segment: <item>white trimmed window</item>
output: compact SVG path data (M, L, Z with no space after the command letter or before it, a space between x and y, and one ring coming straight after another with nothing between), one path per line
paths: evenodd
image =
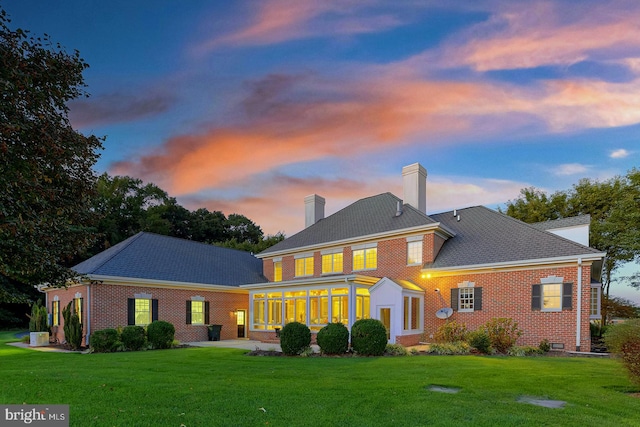
M568 310L572 310L572 293L573 283L562 283L563 277L548 276L550 277L541 279L541 283L532 285L532 310L537 310L550 312Z
M158 319L158 299L153 299L151 294L142 293L140 294L135 294L134 298L129 298L128 301L127 311L128 325L145 326Z
M456 288L451 289L451 307L455 310L461 312L469 312L480 311L482 308L482 295L483 287L475 287L475 282L464 281L458 284Z
M135 325L140 326L145 326L151 323L151 299L145 299L135 298Z
M590 319L602 319L601 310L601 284L593 284L590 289Z
M342 273L343 269L343 255L342 250L338 252L328 253L322 253L322 274L338 273Z
M372 245L362 246L352 248L353 250L353 271L362 270L371 270L377 268L377 245L376 244Z
M209 302L204 300L204 297L199 296L195 296L190 299L186 301L186 324L197 325L203 325L209 323Z
M59 300L56 300L52 301L52 310L51 308L52 316L52 326L59 326L60 324L60 302Z
M282 262L281 260L279 261L274 261L274 273L273 280L274 282L278 282L282 281Z
M83 322L83 299L80 293L76 293L76 295L74 299L74 303L73 305L75 314L78 315L80 324L84 323Z
M295 277L309 276L313 276L314 272L314 259L312 254L311 256L307 256L301 257L295 259Z
M404 318L403 316L404 323L403 330L420 330L420 315L421 311L420 306L420 298L416 297L404 296L403 298Z
M408 241L407 244L407 265L413 265L422 264L422 254L423 248L422 239L423 238L419 237L420 240Z

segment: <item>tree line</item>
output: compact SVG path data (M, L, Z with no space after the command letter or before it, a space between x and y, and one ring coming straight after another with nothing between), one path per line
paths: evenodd
M602 274L602 287L603 295L602 314L606 321L613 315L632 312L623 307L633 304L620 298L611 297L610 290L612 283L628 284L633 287L640 289L640 273L634 273L628 276L616 276L623 264L640 262L640 170L634 167L623 176L618 176L602 181L587 179L582 179L570 189L549 194L533 187L522 189L518 198L507 202L505 213L524 222L531 223L564 218L585 214L591 216L590 233L590 246L606 253Z

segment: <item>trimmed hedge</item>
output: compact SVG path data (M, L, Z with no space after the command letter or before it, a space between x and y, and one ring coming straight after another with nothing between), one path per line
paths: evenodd
M351 329L351 344L354 351L360 355L373 356L379 356L384 353L387 343L387 332L383 323L376 319L362 319L355 322Z
M342 354L347 352L349 345L349 332L346 326L341 323L330 323L318 331L316 340L318 345L323 353L328 354Z
M140 326L129 325L125 327L122 331L121 336L121 340L126 350L133 351L138 351L144 348L146 344L146 336L145 329Z
M164 321L155 321L147 326L147 335L148 341L154 349L167 349L172 347L175 335L175 327L171 323Z
M119 341L119 332L115 329L105 329L96 331L90 336L90 347L93 352L110 352L115 351Z
M283 353L287 355L300 355L306 348L310 346L311 340L311 334L310 330L306 325L299 322L292 322L285 325L280 332L280 342Z

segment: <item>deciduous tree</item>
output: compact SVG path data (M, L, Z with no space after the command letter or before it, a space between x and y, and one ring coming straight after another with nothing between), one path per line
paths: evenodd
M91 226L94 222L90 199L94 191L96 178L92 168L97 160L101 142L97 137L84 135L73 129L68 119L67 101L85 95L83 73L88 66L80 57L78 52L67 53L58 45L54 45L48 37L36 38L21 29L11 30L6 12L0 8L0 270L0 301L18 301L27 299L28 289L38 284L62 285L74 274L63 265L80 251L92 244L94 236Z

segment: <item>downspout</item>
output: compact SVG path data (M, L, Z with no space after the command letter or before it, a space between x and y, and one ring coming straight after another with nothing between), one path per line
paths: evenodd
M87 286L87 299L86 318L87 318L86 322L87 326L86 337L86 343L88 346L90 341L91 327L91 285L90 282Z
M578 258L578 274L577 297L577 311L576 318L577 316L576 325L576 351L581 351L581 326L582 294L582 258Z

